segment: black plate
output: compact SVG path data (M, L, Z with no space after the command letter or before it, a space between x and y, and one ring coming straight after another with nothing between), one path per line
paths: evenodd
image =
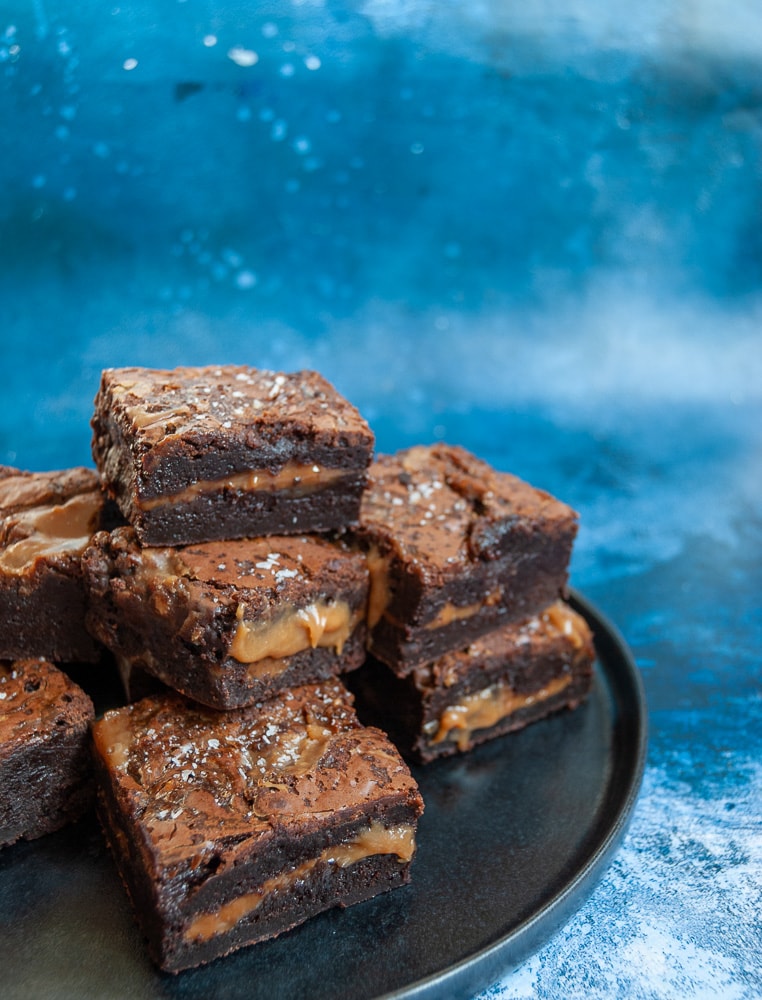
M173 977L156 972L148 961L125 898L93 820L32 843L16 845L0 853L0 990L4 997L173 998L177 1000L323 998L334 1000L387 996L422 999L467 997L500 977L544 943L588 895L622 837L639 788L645 758L646 714L642 685L631 657L616 629L578 594L571 601L594 628L598 657L594 690L588 704L486 745L461 758L440 761L415 770L427 806L419 831L412 885L349 909L328 912L274 941L265 942L204 968Z

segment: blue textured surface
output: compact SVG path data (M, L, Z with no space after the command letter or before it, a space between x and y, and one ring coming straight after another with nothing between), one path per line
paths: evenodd
M89 461L89 416L101 366L236 361L278 368L318 367L364 411L385 450L439 438L459 443L569 500L582 514L572 581L620 626L643 672L651 711L651 747L643 794L617 861L580 912L542 951L484 995L495 998L619 996L752 999L762 994L762 609L762 10L757 3L645 3L620 15L595 0L544 4L536 15L508 15L504 4L380 0L258 4L213 2L74 4L38 0L22 5L0 2L0 103L3 119L0 220L4 387L0 411L0 461L38 469Z

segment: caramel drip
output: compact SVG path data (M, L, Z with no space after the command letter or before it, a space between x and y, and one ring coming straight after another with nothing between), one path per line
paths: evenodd
M389 560L381 555L377 547L373 545L366 556L369 573L369 593L367 617L368 626L372 628L380 621L390 602L391 596L389 577Z
M283 659L310 648L323 647L332 647L340 654L344 644L363 615L360 611L353 614L346 601L327 602L319 600L301 609L289 609L271 622L251 621L244 620L245 606L240 604L237 611L238 624L230 647L230 656L242 663L249 664L268 659ZM269 663L264 670L272 673L272 667Z
M133 735L131 727L129 713L122 711L106 712L103 717L93 725L92 732L95 745L101 758L106 761L115 769L125 769L129 761L131 747L133 743Z
M543 620L547 622L570 640L574 649L579 650L585 645L589 632L585 621L563 602L558 601L546 609L541 616Z
M0 569L15 574L24 572L40 557L62 553L81 554L87 545L93 532L101 502L98 492L75 496L59 505L43 507L22 512L14 516L16 529L28 536L9 543L0 554Z
M492 727L503 719L521 709L548 699L566 688L572 680L570 673L553 680L538 690L528 693L518 693L506 685L497 684L476 693L464 697L462 701L447 708L440 718L436 734L429 741L432 746L449 739L454 739L460 750L465 751L468 747L473 732Z
M329 486L347 476L347 469L324 469L316 465L305 465L289 461L278 472L273 473L266 469L242 472L218 479L198 481L175 493L148 499L138 499L137 504L142 511L148 511L163 505L178 505L192 501L201 495L226 489L238 492L274 492L287 491L292 495L307 495Z
M315 858L306 861L289 871L280 873L265 881L257 891L247 893L223 905L215 911L199 914L190 923L185 933L186 940L205 941L230 931L243 919L255 911L267 897L275 893L289 890L308 875L319 864L336 864L343 869L367 857L382 854L396 854L402 864L411 860L415 850L415 832L413 827L408 825L386 828L379 821L373 821L369 828L346 843L326 848Z

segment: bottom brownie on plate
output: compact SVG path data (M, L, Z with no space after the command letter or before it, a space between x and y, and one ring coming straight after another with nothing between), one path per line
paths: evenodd
M46 661L29 659L0 663L0 848L21 839L33 839L53 831L78 818L92 802L93 791L89 728L94 712L91 700L65 673Z
M545 608L543 612L516 624L504 626L432 662L418 666L405 678L398 677L381 662L371 660L347 682L357 695L359 711L385 727L403 752L422 762L468 750L479 743L530 724L562 708L575 708L590 692L594 651L591 632L585 620L561 600Z
M350 905L407 882L415 847L416 823L424 807L414 779L383 731L359 725L350 696L338 680L288 690L264 703L224 713L195 704L174 693L153 696L105 714L93 727L100 818L155 962L172 973L204 963L238 948L277 935L330 907Z

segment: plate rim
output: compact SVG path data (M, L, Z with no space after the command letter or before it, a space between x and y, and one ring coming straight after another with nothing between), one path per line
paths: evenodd
M549 899L521 921L519 925L493 943L444 969L399 989L376 996L374 1000L446 1000L472 996L514 970L551 939L589 897L612 861L628 827L641 789L648 749L648 713L644 684L633 655L619 628L592 602L573 587L568 587L566 598L568 603L583 616L593 631L597 665L607 682L608 700L619 714L626 708L631 747L627 781L617 788L617 807L603 834L584 858L575 872ZM611 776L606 785L611 787Z

